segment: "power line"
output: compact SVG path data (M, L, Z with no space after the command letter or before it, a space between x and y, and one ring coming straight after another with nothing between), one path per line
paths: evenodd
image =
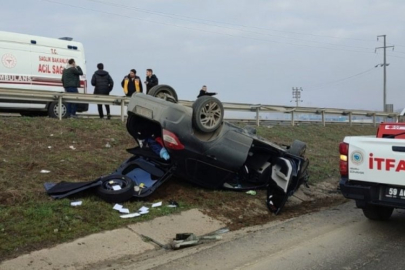
M344 51L360 53L365 53L369 54L374 52L343 49L326 47L316 46L305 44L300 44L288 42L278 41L266 39L237 35L227 33L219 32L197 28L174 24L165 22L155 21L147 19L134 17L116 13L97 10L80 6L63 3L57 1L49 0L41 0L43 1L52 3L71 7L91 11L111 15L133 19L152 23L166 25L175 27L180 28L199 31L207 33L212 33L226 36L239 38L248 39L259 41L272 43L285 44L295 46L315 48L325 49L327 50Z
M362 75L370 72L374 70L378 65L374 67L361 72L344 78L332 81L322 83L314 85L307 87L308 88L314 87L316 88L310 90L316 90L321 89L325 87L324 85L328 86L334 84L341 83L341 82L349 80L353 78L358 77Z
M215 21L176 14L159 12L154 11L140 8L134 6L130 6L117 3L103 1L97 0L87 0L85 1L93 2L115 7L135 10L137 12L151 14L175 19L190 22L211 26L213 26L226 29L235 30L235 26L238 27L258 29L262 30L275 31L275 30L265 28L235 24L228 23L224 22ZM303 39L281 36L273 35L266 33L240 29L236 30L240 31L254 34L265 35L272 37L282 38L292 40L308 42L328 45L361 49L371 50L371 48L347 45L318 41ZM223 26L224 24L234 26L232 27ZM205 22L211 22L209 23L203 23ZM284 32L282 31L276 31L279 32Z

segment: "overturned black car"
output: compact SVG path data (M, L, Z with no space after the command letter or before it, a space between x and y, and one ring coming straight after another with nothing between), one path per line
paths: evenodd
M244 129L223 121L224 111L222 103L216 98L209 96L204 96L197 99L191 108L177 104L177 95L174 89L166 85L159 85L150 90L149 95L139 94L134 94L128 106L127 130L137 143L136 147L126 150L133 155L112 174L93 181L91 185L96 186L98 195L108 201L116 202L124 200L131 196L142 198L150 195L160 186L174 176L182 178L190 182L203 187L213 189L227 189L238 190L267 189L267 206L271 212L278 214L287 200L302 184L307 182L308 178L307 170L309 162L304 156L306 148L305 142L295 141L289 146L279 146L255 135L255 129Z

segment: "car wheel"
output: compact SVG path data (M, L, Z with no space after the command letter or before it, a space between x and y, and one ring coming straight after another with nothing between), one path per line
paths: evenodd
M304 142L297 140L295 140L291 145L287 152L293 155L299 156L302 157L305 155L306 149L306 144Z
M48 113L49 117L54 118L59 118L59 103L57 102L53 102L49 105L48 109ZM66 103L62 103L62 118L66 118L67 116L67 108Z
M194 102L192 107L193 109L193 115L192 119L194 128L204 133L208 133L213 132L218 129L221 125L223 121L224 115L224 109L222 103L216 98L209 96L204 96L199 98Z
M177 103L178 101L177 93L176 92L171 86L167 85L156 85L158 86L154 86L148 93L148 95L149 95L166 100L170 102Z
M110 175L99 179L102 183L96 190L96 194L102 199L108 202L113 203L119 203L127 201L133 196L134 192L134 183L129 177L122 175ZM114 190L113 186L117 186L121 189L117 190Z
M362 208L364 214L368 219L373 220L377 220L384 221L388 220L391 216L393 212L394 208L393 207L389 207L376 205L369 205L369 204Z

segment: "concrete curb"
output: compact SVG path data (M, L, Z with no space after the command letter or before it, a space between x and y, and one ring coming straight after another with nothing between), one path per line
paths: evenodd
M166 244L174 237L176 233L194 233L199 236L217 230L225 225L221 222L203 214L198 209L193 209L181 213L177 215L166 216L157 218L151 221L133 224L125 228L95 234L84 237L68 243L58 245L52 248L36 251L11 260L5 261L0 264L0 269L4 270L29 269L37 270L70 269L82 269L89 265L97 264L104 261L115 261L121 258L131 256L135 256L157 248L155 244L143 241L140 235L142 234L152 238L157 241Z

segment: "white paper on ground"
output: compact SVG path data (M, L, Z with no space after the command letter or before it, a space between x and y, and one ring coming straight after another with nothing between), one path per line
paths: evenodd
M175 205L167 205L167 207L174 208L178 207Z
M162 206L162 202L158 202L153 204L152 203L152 208L157 207L158 207Z
M77 149L73 146L69 146L70 149L74 150Z
M122 208L118 211L121 213L129 214L130 213L129 209L125 208Z
M113 208L114 210L118 210L118 211L122 209L123 206L119 204L115 204Z
M50 173L50 171L48 170L41 170L40 173Z
M148 214L149 212L150 211L147 210L139 212L139 214L144 215L144 214Z
M119 185L115 185L111 187L114 189L112 190L116 191L121 190L121 187Z
M82 201L78 201L74 202L71 202L71 206L78 206L82 205Z
M119 216L122 218L131 218L140 216L142 214L136 213L133 213L129 214Z
M143 206L137 211L142 212L147 211L150 209L147 207Z

